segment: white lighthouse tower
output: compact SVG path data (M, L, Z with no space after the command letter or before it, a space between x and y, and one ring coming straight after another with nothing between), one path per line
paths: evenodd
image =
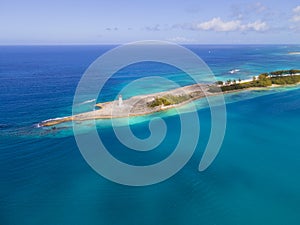
M118 103L119 107L122 107L123 105L122 95L119 95L119 98Z

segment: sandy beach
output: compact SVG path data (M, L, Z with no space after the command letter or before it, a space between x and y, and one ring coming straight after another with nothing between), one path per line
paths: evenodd
M195 84L193 85L185 86L167 91L144 95L140 95L132 97L128 99L118 99L113 101L95 104L95 110L74 115L61 118L50 119L43 121L38 124L39 127L45 127L57 125L65 122L78 121L92 120L97 119L105 119L120 118L145 115L178 107L194 100L205 97L229 93L235 92L239 92L243 90L248 90L265 89L284 86L274 84L269 87L251 87L246 89L242 89L223 91L211 91L210 88L213 87L217 87L221 88L221 85L209 84ZM174 99L175 98L181 99L181 101L175 103L169 104L153 104L155 101L162 100ZM251 82L253 78L251 79L246 79L236 83L241 84ZM258 80L258 75L254 77ZM287 75L283 75L282 77L289 76Z
M94 106L100 108L93 111L83 113L71 116L60 118L47 120L40 123L39 126L45 126L43 127L51 126L66 122L75 121L80 121L96 119L104 119L119 118L133 116L139 116L161 111L166 110L180 106L189 102L203 97L212 95L216 95L216 93L209 92L209 87L213 85L201 84L193 84L195 85L186 86L171 90L167 91L144 95L135 96L128 99L123 100L116 100L102 103L98 103ZM168 96L174 97L184 96L188 96L186 100L181 102L177 104L165 105L160 105L152 107L149 104L159 98L168 98Z

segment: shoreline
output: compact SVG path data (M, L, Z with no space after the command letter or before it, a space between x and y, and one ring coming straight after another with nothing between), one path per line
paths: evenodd
M134 96L128 99L119 101L117 100L95 104L95 107L99 107L99 109L74 115L59 118L49 119L38 123L38 127L48 127L57 125L62 123L74 121L81 121L101 119L105 119L122 118L140 116L151 114L179 107L201 98L212 96L216 96L222 94L226 94L244 91L259 90L265 90L273 88L278 88L282 87L295 86L299 85L300 83L294 83L296 84L284 85L271 84L271 86L263 87L251 87L247 88L222 91L221 88L225 86L210 84L195 84L177 88L167 91L144 95ZM174 99L185 99L180 102L172 104L166 105L165 104L169 103ZM239 82L239 84L243 84L251 82L250 78ZM214 92L209 89L218 87L221 91ZM164 102L160 105L154 105L153 102L157 102L161 100Z
M198 99L211 95L216 95L216 93L212 93L208 91L209 87L213 85L201 84L195 84L181 87L167 91L144 95L135 96L125 100L124 99L121 107L120 107L117 100L101 103L94 104L99 109L70 116L59 118L46 120L39 123L38 126L43 127L47 127L56 125L67 122L76 121L82 121L98 119L102 119L123 118L128 117L141 116L171 109L181 106ZM155 100L157 98L161 98L167 96L175 96L190 95L194 94L188 99L177 104L165 105L161 105L153 107L149 107L148 104Z

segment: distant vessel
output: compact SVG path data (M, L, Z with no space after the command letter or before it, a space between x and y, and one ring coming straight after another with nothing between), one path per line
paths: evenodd
M240 71L239 69L234 69L229 71L230 74L234 74Z

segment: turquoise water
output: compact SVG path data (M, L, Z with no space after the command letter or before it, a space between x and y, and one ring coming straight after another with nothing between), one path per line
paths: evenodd
M211 166L204 172L198 172L198 165L206 145L210 131L210 112L204 99L196 102L201 125L200 141L192 158L182 170L170 179L155 185L144 187L132 187L115 184L98 175L85 162L78 149L70 127L55 130L36 128L35 124L46 119L64 116L71 114L72 102L76 86L81 76L90 63L113 46L34 46L0 47L0 203L0 224L8 225L13 224L105 224L226 224L299 224L300 198L300 154L299 150L300 142L298 136L300 124L300 89L296 87L238 93L226 96L227 108L227 127L224 141L219 154ZM219 79L245 79L269 70L299 68L300 56L286 54L290 51L299 51L300 46L187 46L204 59ZM116 158L137 165L149 164L160 161L168 156L178 141L180 126L177 115L169 112L160 114L168 126L168 133L162 145L154 151L147 153L133 152L121 145L116 139L110 126L98 122L99 133ZM171 79L182 85L190 82L180 71L165 65L150 63L141 63L120 71L106 86L106 91L99 99L104 100L114 99L118 90L131 81L138 78L156 75ZM132 126L133 132L141 138L149 136L148 117L138 119ZM131 94L146 92L150 89L136 90ZM235 75L228 72L233 69L240 69ZM156 86L157 90L164 89Z

